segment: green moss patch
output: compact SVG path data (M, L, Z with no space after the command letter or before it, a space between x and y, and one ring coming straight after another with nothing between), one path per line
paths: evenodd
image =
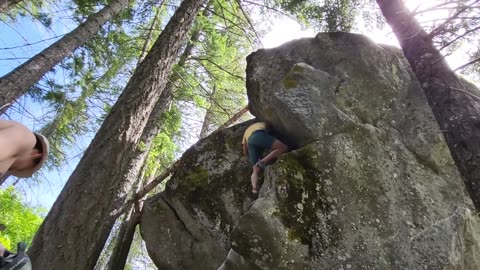
M286 75L282 81L282 83L285 89L289 89L296 88L298 84L298 83L297 79L294 78L294 74L297 73L303 73L305 68L299 65L295 65L290 72Z
M277 195L279 199L279 205L280 211L274 214L279 216L285 226L289 229L288 236L291 241L298 241L305 245L309 246L312 255L320 255L321 252L336 242L340 236L332 221L326 218L333 209L327 201L324 183L321 179L325 177L325 173L320 170L313 162L316 155L312 148L307 146L301 149L294 155L288 155L279 160L279 164L282 169L281 175L278 180ZM284 192L278 191L283 189Z
M282 80L283 86L287 89L289 89L296 88L298 84L297 80L292 77L293 76L288 75Z
M210 175L207 169L200 167L193 167L185 177L180 180L176 195L188 209L192 216L196 216L198 214L195 209L201 210L211 222L220 221L220 229L226 233L229 233L234 224L231 216L227 213L222 196L227 192L233 196L233 202L237 209L242 209L242 203L250 187L249 176L250 171L248 169L242 170L231 170L226 172L221 175Z

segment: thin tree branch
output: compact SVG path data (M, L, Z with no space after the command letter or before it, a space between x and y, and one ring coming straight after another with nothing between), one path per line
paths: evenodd
M173 174L179 169L182 164L181 159L179 159L169 167L165 169L163 173L155 178L150 182L146 183L144 187L131 197L114 215L119 216L129 210L131 205L139 201L145 197L148 193L156 187L162 182ZM214 132L220 131L219 130L227 127L237 120L245 113L248 111L248 105L242 109L233 116L218 129Z
M227 70L222 67L216 63L211 60L207 58L192 57L190 59L198 61L201 63L202 61L206 61L210 63L219 69L233 77L234 77L243 81L245 81L245 78L241 76L234 74Z
M217 129L220 130L228 127L238 120L239 118L249 110L248 107L248 105L246 105L246 106L236 113L228 120L222 125Z
M270 10L276 13L278 13L289 18L293 20L296 20L291 15L283 11L270 6L264 5L254 2L246 0L242 0L242 2L256 6L258 6L264 8L268 10Z
M480 58L476 58L478 59L475 59L464 64L454 69L453 72L457 71L458 70L462 69L470 65L480 61Z
M440 25L434 29L431 33L429 33L427 37L431 39L432 38L441 32L442 29L449 23L453 20L455 19L462 13L469 8L474 4L478 2L480 2L480 0L477 0L475 1L469 5L466 6L462 8L456 13Z
M136 202L140 200L145 196L152 190L157 186L164 180L170 176L182 165L181 160L182 159L180 159L176 161L176 162L166 169L165 169L163 173L155 178L150 182L145 185L142 189L131 197L131 199L127 200L125 204L115 213L114 214L115 216L119 216L126 212L128 210L129 210L131 205Z
M10 47L6 47L0 48L0 50L7 50L16 49L24 47L33 45L47 41L53 39L57 39L62 37L65 35L58 35L60 36L56 36L49 38L34 42L30 43L27 43L23 45L21 45Z
M478 101L480 101L480 97L477 96L471 93L470 93L464 89L460 89L455 87L450 87L450 89L460 92Z
M225 114L228 115L229 115L229 111L222 106L217 101L205 87L200 83L197 84L200 86L200 87L205 93L209 99L214 101L215 105L222 109ZM173 72L177 73L177 74L181 80L187 84L193 89L196 88L190 84L181 74L174 70Z
M243 7L240 0L236 0L237 4L238 2L239 7L248 23L250 26L250 27L254 33L257 39L257 42L261 45L262 49L264 46L261 40L259 35L255 29L255 28L252 23L248 15L243 8Z
M420 8L421 4L416 7L412 12L412 15L416 16L416 15L431 11L435 11L441 9L453 9L456 7L444 7L450 4L457 4L464 3L464 0L460 0L458 1L453 1L442 3L439 4L419 11L417 10Z
M477 27L472 29L471 29L467 31L463 34L457 37L441 47L439 50L442 50L447 47L454 43L460 39L468 35L469 34L478 30L480 30L480 26Z
M210 9L209 11L214 15L229 22L234 26L243 32L247 37L251 45L253 41L254 43L255 41L255 37L252 37L252 34L247 31L243 26L238 24L227 18L217 13L213 10ZM244 21L241 17L235 16L242 22L248 24L248 22Z
M164 1L162 1L157 9L149 30L148 31L147 36L143 45L143 47L139 58L138 63L141 63L146 56L148 52L151 42L153 39L153 33L155 29L156 31L158 20L159 22L160 12Z

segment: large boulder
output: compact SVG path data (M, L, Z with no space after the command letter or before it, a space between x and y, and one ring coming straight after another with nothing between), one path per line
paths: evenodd
M257 51L247 58L247 87L251 112L261 120L271 124L279 138L295 149L266 168L258 199L251 204L249 176L251 168L241 156L241 138L249 122L216 133L197 144L182 157L184 168L172 176L165 191L149 199L145 205L141 223L142 233L148 250L159 269L217 269L226 270L293 269L480 269L480 223L427 102L398 49L375 44L364 36L344 33L330 33L290 42L278 48Z
M246 127L254 122L250 121L231 128L220 131L202 140L191 148L183 155L181 169L177 171L168 182L164 191L150 198L145 202L141 222L141 231L151 258L160 269L217 269L227 256L230 246L229 237L232 231L252 201L252 197L246 196L251 188L249 183L250 167L242 154L241 140Z

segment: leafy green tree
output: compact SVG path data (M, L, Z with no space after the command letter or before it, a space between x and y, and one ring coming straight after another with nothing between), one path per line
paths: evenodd
M7 189L0 189L0 223L6 226L6 231L0 231L0 241L7 249L12 250L16 249L16 243L24 241L30 244L35 233L43 220L42 215L44 215L45 210L40 208L32 207L22 202L20 194L12 187L8 187Z
M0 106L2 107L12 103L22 95L30 87L39 80L43 75L66 57L71 54L73 50L77 48L83 44L96 33L104 23L112 18L128 5L129 0L114 0L97 13L89 18L77 28L23 64L4 76L0 78Z
M44 76L41 82L36 84L28 92L35 101L45 106L47 113L38 119L42 127L39 131L49 138L51 149L47 165L50 169L61 168L75 155L81 154L85 149L77 144L78 139L84 136L93 136L130 77L138 59L143 59L151 44L150 40L155 40L160 32L160 25L167 15L166 1L161 1L160 6L145 8L151 2L139 0L125 9L112 20L104 24L97 34L76 50L60 64L50 71L48 76ZM75 1L76 5L75 20L82 21L96 12L94 1ZM62 74L65 81L57 82L57 71ZM69 149L76 149L75 154Z
M44 116L44 121L47 121L40 132L49 138L52 150L49 156L48 167L63 167L68 156L64 149L74 147L77 138L86 134L93 134L98 128L103 119L106 112L105 108L109 108L114 102L126 82L132 65L138 56L138 49L140 45L135 46L135 42L140 38L132 38L120 28L113 31L109 31L103 36L99 36L89 41L85 47L80 49L63 67L70 76L70 83L60 86L55 83L53 88L40 90L38 100L48 104L49 110L54 114L50 116ZM91 55L93 59L86 59L87 55ZM111 54L112 50L116 53Z
M182 71L178 71L182 80L177 90L177 94L180 99L195 102L197 106L206 112L201 126L200 137L204 137L221 125L246 104L244 71L246 54L252 50L252 40L248 38L255 35L250 27L248 19L242 9L236 1L224 1L219 0L213 1L211 9L197 20L197 26L201 27L198 44L194 52L188 59L187 64Z
M353 28L356 17L361 9L361 5L365 4L367 0L324 0L320 1L302 0L286 1L288 0L276 0L269 4L278 7L297 18L302 23L313 27L318 30L327 32L342 31L349 31Z
M198 55L204 54L206 63L209 58L214 71L220 74L207 79L212 82L216 80L224 84L224 74L231 74L244 69L237 63L242 63L243 57L238 57L241 61L236 61L235 57L231 57L232 53L224 53L228 50L225 46L237 46L233 42L229 44L225 42L225 38L219 42L220 46L216 47L204 45L218 39L213 29L220 27L224 32L232 25L224 25L228 18L221 18L217 15L216 21L212 19L212 13L216 6L219 13L232 12L221 8L229 7L220 1L210 1L203 13L198 17L189 42L174 68L174 72L170 76L169 81L160 99L162 103L157 103L143 132L139 149L143 152L148 151L148 156L143 167L143 172L139 180L144 183L148 183L160 172L173 162L175 150L177 150L174 140L180 127L181 112L176 108L175 101L171 105L167 104L169 97L176 93L176 99L196 99L199 95L196 91L203 79L192 76L197 69L206 70L202 65L198 65ZM138 247L130 247L134 231L138 221L139 209L132 209L125 214L124 220L115 235L116 243L107 267L109 269L118 269L124 267L126 256L129 248L131 256ZM227 58L226 64L234 62L232 71L222 70L221 62L217 59L223 56ZM244 93L243 76L237 75L236 79L240 81L238 92ZM228 48L235 54L238 48ZM190 78L190 84L186 82L185 77ZM181 95L182 91L192 96ZM179 85L187 88L186 90L180 89ZM136 207L141 209L141 201ZM209 55L203 53L210 49ZM208 88L210 84L205 83ZM135 188L137 193L139 188Z
M116 210L124 204L133 183L128 181L134 180L139 173L139 169L130 155L137 147L145 125L166 84L174 62L192 24L204 1L185 0L175 12L144 60L140 64L89 146L36 235L29 251L32 264L39 268L70 269L90 269L94 267L112 227L119 214Z
M43 26L49 28L52 23L52 18L42 9L45 7L51 5L51 1L33 0L2 0L0 3L0 20L6 22L12 22L16 20L20 17L27 17L31 18L36 21L40 22Z
M132 159L137 161L131 162L138 165L143 163L140 176L134 180L136 182L132 191L134 196L140 189L140 187L150 182L155 177L157 172L164 169L173 162L177 148L173 140L180 127L180 113L174 104L172 107L173 93L173 89L175 84L180 78L175 71L170 76L167 84L153 110L143 131L138 147L132 155ZM138 246L134 248L132 245L136 228L139 222L142 205L142 200L135 203L128 212L123 215L121 223L116 230L111 232L114 236L107 247L110 251L108 262L103 268L110 269L120 269L125 267L127 260L127 255L135 256L134 251L138 250ZM192 52L194 48L194 43L198 40L199 34L199 29L193 29L190 40L186 46L175 67L183 67L187 58ZM144 49L150 41L146 40ZM140 55L140 62L144 56Z

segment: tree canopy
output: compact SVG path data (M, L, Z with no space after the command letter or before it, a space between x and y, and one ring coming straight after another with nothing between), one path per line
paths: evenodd
M46 213L45 209L30 206L23 202L23 198L18 191L17 191L12 187L4 189L0 189L0 224L3 224L7 228L3 231L0 231L0 242L8 249L13 251L16 250L16 244L23 241L30 244L35 233L43 220L42 216Z

